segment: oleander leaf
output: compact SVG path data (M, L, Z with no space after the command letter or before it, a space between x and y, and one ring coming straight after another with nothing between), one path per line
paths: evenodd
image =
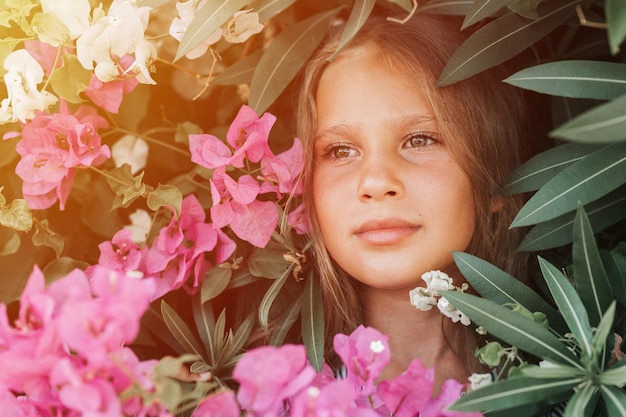
M565 323L559 313L543 299L540 295L517 279L487 262L471 254L460 252L453 252L453 257L457 266L470 285L483 297L501 305L508 303L519 304L531 312L543 312L547 317L552 328L558 331L565 328Z
M626 9L622 0L605 0L605 10L609 42L612 54L617 54L621 45L626 37Z
M574 225L574 236L572 254L574 269L574 281L577 289L588 312L590 320L592 326L597 326L613 299L612 290L598 250L594 234L585 211L579 207L576 214Z
M600 385L600 391L608 413L608 417L621 417L626 416L626 393L623 389L619 389L615 387L611 386L604 385Z
M293 263L281 276L274 281L265 294L258 308L258 316L260 325L266 333L269 333L269 313L272 305L285 283L288 277L290 276L293 269Z
M199 357L205 359L206 355L203 354L203 350L199 343L183 319L178 315L174 309L165 302L165 300L161 300L161 313L164 321L167 327L184 349L189 353L193 353Z
M396 4L401 7L408 12L411 12L413 8L412 0L387 0L390 1L392 3Z
M209 37L212 33L225 23L238 11L247 4L249 0L230 0L221 2L215 1L207 1L196 13L184 34L177 49L174 61L178 60Z
M626 113L623 111L626 106L626 94L625 94L613 100L595 107L575 117L551 132L549 136L588 143L604 143L620 141L626 141Z
M538 190L557 174L573 163L582 159L591 153L599 149L601 145L594 145L575 143L566 143L549 149L536 155L514 170L505 181L501 191L504 194L512 194L529 192Z
M367 20L371 13L376 2L376 0L355 0L349 16L335 50L329 59L333 60L336 56L348 43L352 39Z
M216 355L213 337L216 324L216 320L211 303L203 303L201 297L197 294L192 297L192 309L194 320L198 334L208 356L208 362L211 364L215 364Z
M585 158L572 164L543 186L521 209L510 227L516 227L532 225L553 219L565 213L575 210L578 204L587 204L609 193L626 182L626 143L618 142L604 147L594 152Z
M574 7L582 0L571 0L566 2L560 1L551 1L543 3L540 8L540 16L537 20L524 18L514 13L509 13L488 23L474 33L457 49L444 68L439 78L437 85L442 86L457 82L504 62L526 49L555 29L573 13Z
M329 21L334 17L338 9L333 9L312 16L303 21L289 27L279 34L266 49L255 70L250 85L249 104L258 114L262 114L284 90L293 79L323 39L327 31Z
M465 16L469 10L474 0L433 0L427 4L418 8L418 12L435 14L459 16Z
M610 100L626 93L626 64L601 61L577 60L568 60L549 63L527 68L516 73L505 79L504 82L529 90L552 95L576 98L584 98Z
M455 307L465 314L476 324L483 327L492 335L535 356L552 362L577 368L582 368L578 358L548 329L518 313L489 300L472 295L453 291L446 291L441 294Z
M508 4L511 0L475 0L466 15L462 25L462 30L478 22L487 17L491 16L500 10Z
M598 386L591 384L584 384L582 387L575 391L574 395L569 400L565 409L564 416L592 416L597 402L600 396Z
M262 50L258 50L241 59L223 70L221 73L211 80L211 84L218 85L230 85L249 84L251 80L257 65L262 55Z
M251 2L247 8L259 14L259 20L262 24L267 21L289 7L294 4L296 0L256 0Z
M607 369L600 375L600 382L607 385L624 386L626 383L626 358L623 358L618 362L612 365Z
M319 373L322 368L324 360L324 315L322 307L321 294L321 289L318 281L312 273L307 276L304 290L301 320L302 320L302 336L309 361Z

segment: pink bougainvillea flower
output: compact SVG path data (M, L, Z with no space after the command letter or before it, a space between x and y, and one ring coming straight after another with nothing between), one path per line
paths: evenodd
M280 347L263 346L250 351L238 362L233 372L233 378L241 385L237 394L237 400L242 407L257 416L273 417L280 415L283 400L294 396L303 390L307 389L316 376L316 372L307 361L305 348L301 345L284 345Z
M103 265L115 270L122 271L133 271L139 268L142 256L140 247L131 239L132 235L131 230L123 229L115 233L111 241L107 241L99 244L100 254L99 264Z
M39 40L28 40L24 42L24 47L33 58L41 65L45 72L45 76L49 77L56 62L56 67L53 69L60 68L63 64L63 58L70 49L69 47L63 47L59 52L59 47L53 46Z
M207 134L189 134L189 143L191 155L191 160L197 164L210 169L213 169L226 166L229 162L232 155L232 152L225 143L215 136Z
M261 161L263 183L261 193L269 192L271 191L276 192L278 198L286 194L294 197L301 195L304 189L303 183L300 179L300 174L303 168L304 160L304 153L302 144L300 140L296 138L291 148L277 155L265 155Z
M269 113L263 114L260 118L250 106L243 105L229 128L227 135L227 141L235 151L229 163L231 166L239 168L243 167L246 158L252 162L259 162L264 155L271 155L268 143L269 135L271 128L276 120L275 116Z
M319 388L315 386L311 386L306 390L300 393L291 403L289 414L292 417L323 417L327 416L340 417L381 417L378 413L370 407L357 404L356 400L358 395L353 386L347 380L338 380L330 383Z
M383 402L392 415L399 417L411 417L417 415L430 400L434 381L434 368L425 369L420 361L416 359L412 361L407 369L400 375L390 380L382 381L377 388L376 394Z
M363 395L368 395L373 392L375 380L378 378L383 368L389 364L390 360L390 352L388 344L388 337L372 327L365 327L361 325L349 336L342 334L335 335L333 343L334 349L344 364L347 370L347 380Z
M134 59L131 55L126 55L119 59L119 75L117 78L107 82L103 82L94 74L91 79L89 86L85 91L85 95L94 103L109 112L116 114L119 112L119 108L123 98L127 94L131 93L139 83L138 78L125 76L123 71L129 68L134 63Z
M462 384L455 380L451 379L444 382L441 388L441 392L437 397L431 398L421 411L420 417L483 417L483 414L478 412L463 412L446 410L453 402L460 398L462 392L466 385Z
M193 412L192 417L240 417L240 410L235 398L233 391L222 391L205 398Z
M74 168L99 165L110 157L110 150L106 145L102 145L100 137L96 132L97 129L107 127L108 123L89 106L81 106L75 114L71 114L66 103L62 100L59 113L50 115L39 112L31 122L25 125L22 131L22 138L15 148L22 157L16 167L16 173L22 178L24 198L31 208L42 209L48 208L58 200L63 210L70 191L75 173Z
M306 215L306 210L304 204L300 204L297 208L290 212L287 217L287 220L289 224L297 234L303 235L308 233L309 231L308 221Z

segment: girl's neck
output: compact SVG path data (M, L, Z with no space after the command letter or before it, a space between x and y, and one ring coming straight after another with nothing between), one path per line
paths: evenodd
M408 291L385 291L377 289L366 289L364 303L365 308L364 315L365 324L374 328L389 336L389 345L391 352L391 363L386 367L381 376L381 380L392 378L406 370L410 362L418 357L426 368L435 367L435 390L434 394L438 394L441 384L448 379L455 379L462 383L467 381L469 372L449 344L444 333L444 320L448 320L435 307L428 312L420 311L410 304Z

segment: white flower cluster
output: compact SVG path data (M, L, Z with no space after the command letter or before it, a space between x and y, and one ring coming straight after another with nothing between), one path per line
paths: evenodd
M417 287L409 292L411 304L420 310L427 311L436 305L440 312L451 319L455 323L460 321L463 325L467 326L472 323L467 316L457 309L444 298L440 296L440 291L452 290L463 291L463 289L455 286L452 279L445 273L437 270L424 273L421 278L426 282L426 287Z

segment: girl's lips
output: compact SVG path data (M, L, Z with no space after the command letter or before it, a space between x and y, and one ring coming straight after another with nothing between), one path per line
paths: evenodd
M364 223L353 233L360 239L371 245L392 245L398 243L418 230L418 226L410 222L401 219L389 218L391 219L371 220Z

